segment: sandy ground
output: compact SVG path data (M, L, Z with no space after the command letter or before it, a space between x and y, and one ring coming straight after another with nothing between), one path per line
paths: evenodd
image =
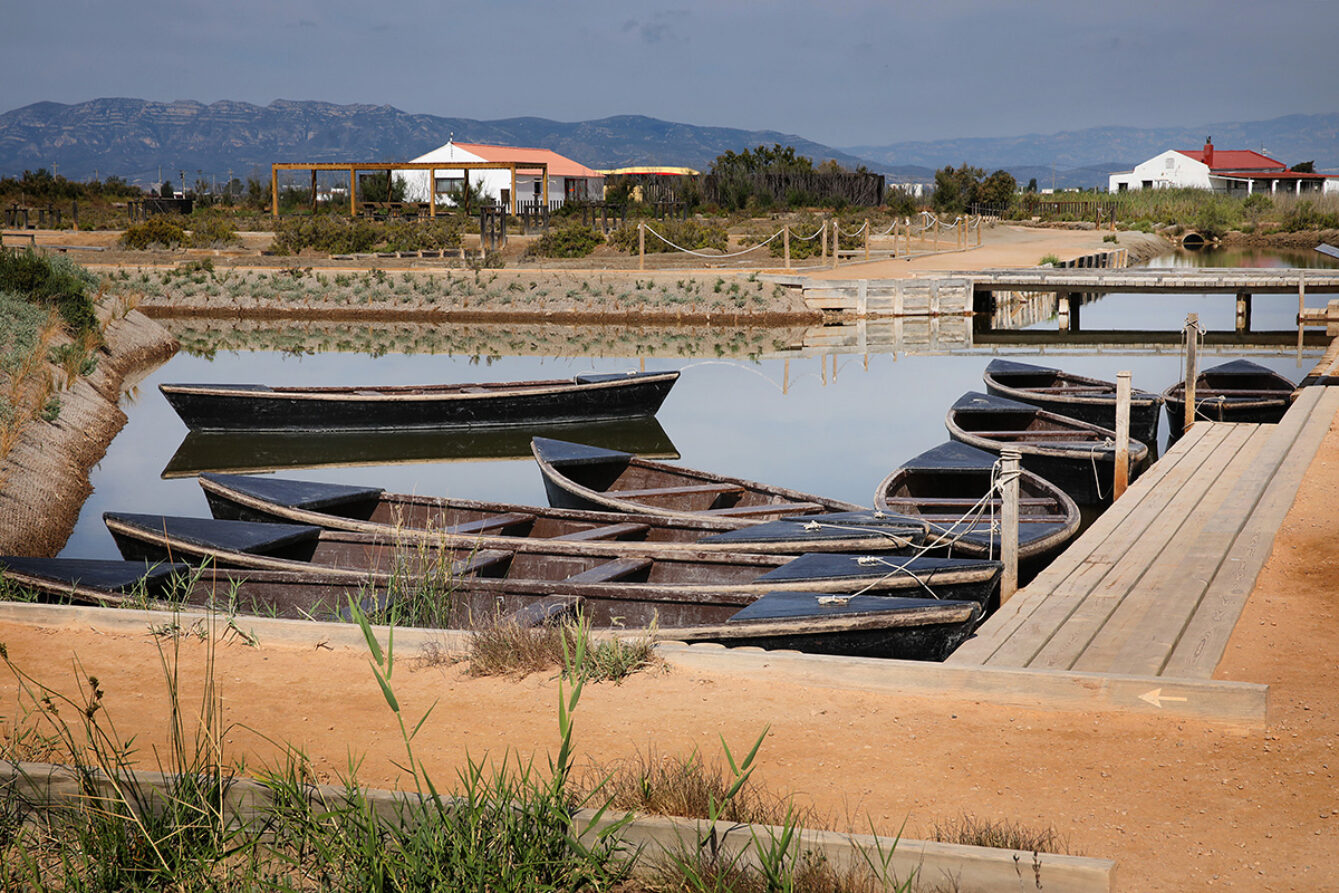
M1272 686L1268 728L1252 733L1184 721L997 708L986 704L794 687L680 671L642 674L620 685L589 686L577 713L577 746L583 757L604 763L637 753L719 755L722 736L738 753L768 729L756 778L772 791L793 793L843 828L895 834L905 819L907 836L926 836L935 822L969 814L1056 828L1075 853L1117 859L1119 890L1164 891L1226 887L1254 890L1339 890L1339 786L1339 665L1339 609L1334 598L1339 562L1332 507L1339 499L1339 429L1332 428L1292 508L1217 675ZM359 777L366 784L391 787L397 780L398 734L362 650L323 647L247 646L234 637L218 647L215 675L225 698L229 752L255 766L273 756L272 740L300 746L329 778L346 766L350 754L365 756ZM406 714L415 719L437 703L415 746L436 779L449 779L467 756L544 755L556 748L557 682L550 673L512 680L469 678L462 667L401 665L393 679ZM0 636L15 664L57 688L73 689L77 666L100 680L109 717L146 749L162 735L167 707L157 644L151 636L4 623ZM199 678L206 647L191 637L180 642L185 679ZM15 716L13 679L0 679L0 715Z

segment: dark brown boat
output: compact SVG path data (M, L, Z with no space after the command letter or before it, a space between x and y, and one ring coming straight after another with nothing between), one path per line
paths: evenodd
M1060 488L1082 506L1110 502L1116 452L1114 431L1020 402L971 391L953 404L946 417L946 426L952 439L996 455L1007 446L1019 450L1023 468L1036 474ZM1147 466L1150 460L1149 448L1131 437L1128 442L1129 480L1133 481Z
M661 515L563 509L391 493L372 488L249 475L205 474L199 478L214 517L221 519L295 523L380 536L386 542L420 541L439 547L530 550L546 548L545 540L562 541L569 552L614 556L644 552L647 547L718 552L729 551L792 555L816 551L870 552L909 549L923 542L927 528L923 522L910 519L863 519L847 516L820 516L811 523L791 522L753 526L729 537L711 536L736 529L728 519L705 516L671 517Z
M1116 383L1066 372L1059 369L995 358L988 365L982 376L988 393L1028 404L1114 430L1116 426ZM1163 399L1160 395L1132 388L1130 404L1130 436L1146 444L1156 444L1158 425Z
M1202 420L1247 423L1277 423L1291 405L1295 386L1289 379L1259 364L1246 360L1236 360L1199 371L1195 384L1195 417ZM1163 394L1168 418L1170 435L1173 440L1184 434L1185 398L1185 381L1169 387Z
M963 443L949 441L918 455L892 472L875 490L875 509L924 520L931 530L926 543L933 553L977 557L994 557L1000 555L1000 535L998 529L1002 507L998 489L997 456ZM1019 479L1019 560L1037 565L1048 560L1075 536L1082 520L1078 505L1063 490L1032 472L1023 469Z
M997 587L1001 564L992 561L869 554L812 553L797 557L663 550L647 545L644 553L613 558L574 553L552 540L545 550L439 549L421 544L398 545L373 536L306 526L107 512L103 519L125 558L209 563L215 566L322 573L334 584L349 586L367 582L380 587L439 591L467 606L471 613L518 610L537 599L558 594L582 597L595 623L645 625L658 616L663 624L678 626L721 621L767 592L787 590L842 594L861 593L976 601L984 607Z
M741 527L795 515L811 515L823 512L869 512L867 507L783 488L638 458L629 453L535 436L531 446L541 472L550 504L557 507L645 513L680 518L711 517Z
M276 387L248 384L160 384L159 389L189 428L204 431L247 430L251 431L398 430L542 424L655 415L679 375L678 371L650 373L581 374L567 380L400 386L324 387Z
M621 627L620 635L647 635L657 640L718 643L730 647L784 648L822 654L935 661L943 660L972 630L980 616L980 606L974 602L798 592L768 593L720 622L669 627L657 623L640 632ZM180 565L153 565L138 561L0 557L0 578L45 600L122 607L138 594L146 597L145 606L182 607L305 619L347 620L347 598L385 603L386 592L332 587L329 580L280 572L245 569L190 568ZM536 599L517 615L542 623L567 614L584 604L578 596L552 596Z

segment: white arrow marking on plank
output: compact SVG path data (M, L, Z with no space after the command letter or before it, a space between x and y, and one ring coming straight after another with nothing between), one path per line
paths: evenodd
M1165 696L1161 694L1161 688L1157 688L1139 696L1139 699L1152 705L1156 708L1161 709L1163 702L1186 702L1188 699L1184 697L1170 696Z

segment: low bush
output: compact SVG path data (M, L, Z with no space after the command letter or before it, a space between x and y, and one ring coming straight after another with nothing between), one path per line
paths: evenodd
M70 335L99 330L91 293L98 283L98 278L64 256L47 257L28 250L0 249L0 292L9 292L19 296L36 305L57 308Z
M320 214L308 217L300 216L284 218L278 224L272 248L276 254L296 254L305 249L331 253L360 253L372 251L380 239L380 233L371 223L361 220L352 220L333 214Z
M123 234L120 240L121 246L133 250L146 250L152 248L175 248L187 244L188 238L180 218L173 219L165 216L151 218L141 223L130 226Z
M461 246L461 231L457 219L449 217L441 217L428 221L391 221L384 224L381 243L386 251L456 250Z
M694 219L653 221L646 224L645 249L646 253L667 253L678 249L726 251L728 246L728 232L724 225ZM609 237L610 244L621 252L637 254L639 245L637 226L629 225L616 230Z
M561 258L571 258L588 256L605 241L604 236L594 229L579 222L573 221L550 227L530 248L530 253L540 257Z
M190 222L190 246L198 248L216 248L240 243L238 236L227 219L219 213L206 211L194 215Z

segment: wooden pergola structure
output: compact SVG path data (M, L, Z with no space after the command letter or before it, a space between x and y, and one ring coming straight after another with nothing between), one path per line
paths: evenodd
M271 181L272 215L277 217L279 213L278 174L280 170L309 170L311 174L311 189L313 209L316 201L317 173L321 171L348 171L349 180L350 216L357 216L357 174L361 171L385 171L389 195L392 172L399 170L425 170L429 172L429 216L436 217L436 179L434 172L440 170L464 170L466 191L469 184L469 171L474 170L509 170L511 175L510 204L509 212L515 215L517 207L517 171L538 172L541 179L544 207L549 205L548 162L454 162L290 162L272 163Z

